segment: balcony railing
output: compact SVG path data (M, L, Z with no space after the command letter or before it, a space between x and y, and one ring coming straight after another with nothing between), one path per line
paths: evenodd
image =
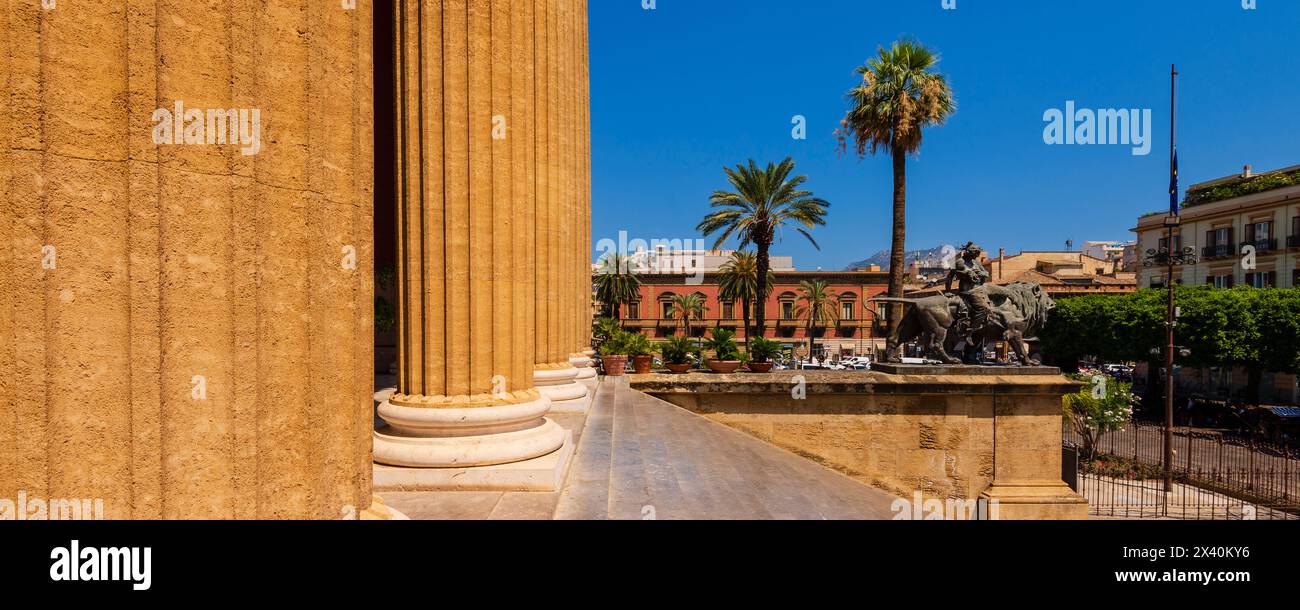
M1257 240L1253 242L1242 242L1241 247L1253 246L1257 254L1261 254L1276 251L1278 242L1275 238L1268 240Z
M1235 254L1231 246L1225 244L1221 245L1213 245L1202 248L1203 258L1220 258L1232 256Z

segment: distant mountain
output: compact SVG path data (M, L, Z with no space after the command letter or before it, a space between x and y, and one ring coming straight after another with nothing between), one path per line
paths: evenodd
M944 256L945 248L954 248L953 246L944 244L930 249L909 251L905 253L905 267L910 267L914 261L922 261L922 267L940 267ZM883 250L864 260L852 263L845 269L849 271L863 269L876 264L883 270L888 270L890 266L890 250Z

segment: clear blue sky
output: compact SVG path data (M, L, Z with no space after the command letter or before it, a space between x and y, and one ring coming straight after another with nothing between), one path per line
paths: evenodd
M1236 172L1249 162L1257 171L1300 164L1300 79L1296 78L1300 15L1299 0L1259 0L1255 11L1242 10L1241 0L958 0L956 10L942 10L940 0L657 0L656 10L642 10L641 0L590 0L593 149L593 242L624 230L640 238L696 238L695 225L708 210L707 195L726 184L720 167L754 158L761 162L793 156L816 194L832 202L827 226L815 230L821 252L790 231L773 251L794 256L798 267L836 269L889 247L891 177L888 157L837 158L833 133L847 106L843 95L855 82L854 68L899 36L912 36L943 54L939 69L950 77L960 108L946 126L928 130L920 156L909 161L909 250L972 238L987 249L1063 249L1065 240L1127 240L1139 214L1168 206L1168 67L1177 62L1180 73L1179 152L1183 186ZM1127 146L1047 146L1043 141L1044 111L1063 107L1067 99L1087 108L1152 108L1152 152L1134 157ZM808 140L791 139L792 116L807 117Z

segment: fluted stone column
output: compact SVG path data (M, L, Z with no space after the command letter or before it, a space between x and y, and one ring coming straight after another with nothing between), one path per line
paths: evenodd
M586 69L586 57L576 52L579 23L586 23L586 6L577 0L535 0L535 33L538 50L536 75L538 176L536 205L537 209L537 336L534 380L541 392L552 399L556 413L583 413L588 405L588 385L595 376L580 370L575 363L587 368L590 359L575 353L579 349L578 304L575 295L590 273L577 273L577 261L586 256L589 240L584 242L587 203L578 176L586 162L586 149L580 145L579 125L589 106L582 77Z
M574 113L574 125L572 130L575 140L574 148L577 160L573 167L575 186L573 204L577 230L572 249L575 284L571 292L573 307L572 317L574 328L570 341L572 352L569 361L580 371L574 380L591 390L598 382L590 339L592 322L591 315L591 269L590 265L591 237L590 226L590 139L589 124L590 118L587 37L587 0L578 0L571 46L575 61L570 73L574 79L579 102Z
M7 94L0 115L0 463L0 498L101 499L108 518L333 518L356 516L370 505L373 364L371 14L367 1L348 11L335 2L288 0L210 4L181 0L127 0L115 2L9 2L0 15L0 80ZM212 110L243 110L257 142L219 143ZM177 104L200 115L173 117L193 129L162 137Z
M398 82L398 146L400 340L398 390L377 412L388 426L375 432L375 460L381 464L412 468L461 468L509 464L546 456L563 447L569 434L546 417L552 400L534 387L531 350L536 279L522 263L533 256L535 237L529 219L542 214L531 206L527 144L534 131L528 117L530 85L527 78L534 51L530 39L530 0L401 0L396 15Z

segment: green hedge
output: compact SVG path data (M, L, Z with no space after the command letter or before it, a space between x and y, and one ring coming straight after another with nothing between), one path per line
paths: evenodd
M1267 174L1246 179L1237 182L1194 190L1188 192L1184 207L1205 204L1286 187L1300 185L1300 170L1284 173Z

